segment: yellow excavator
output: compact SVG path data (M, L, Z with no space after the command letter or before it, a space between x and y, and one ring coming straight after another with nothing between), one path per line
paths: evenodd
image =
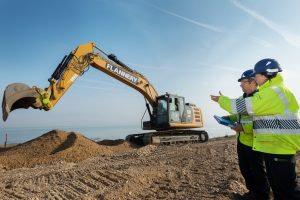
M118 80L136 90L144 96L146 103L146 107L150 117L150 121L143 121L142 130L156 130L152 132L128 135L126 138L129 142L139 145L156 144L165 144L193 142L206 142L208 139L207 131L195 129L203 127L203 123L202 114L200 108L195 105L190 103L186 103L184 97L167 93L159 96L155 89L152 85L143 75L132 69L119 60L114 54L107 54L96 46L93 42L80 45L68 55L64 57L48 80L50 83L48 87L44 89L35 86L30 87L22 83L14 83L7 86L4 92L2 104L3 120L6 121L10 112L16 109L23 108L30 108L48 110L52 109L55 105L75 81L80 76L84 74L91 66Z

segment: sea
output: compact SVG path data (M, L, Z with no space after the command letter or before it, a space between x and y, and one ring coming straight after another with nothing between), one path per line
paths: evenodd
M79 133L92 140L98 141L102 140L106 140L125 139L126 136L130 134L135 134L148 132L149 131L144 131L138 126L129 125L127 126L114 126L92 127L64 127L54 128L57 130L61 130L71 132L75 132ZM6 144L17 144L26 142L36 138L54 129L49 127L18 127L16 128L6 127L0 129L0 145L4 144L6 140ZM208 132L209 138L221 137L226 136L233 135L234 132L227 128L204 128L198 130L204 130Z

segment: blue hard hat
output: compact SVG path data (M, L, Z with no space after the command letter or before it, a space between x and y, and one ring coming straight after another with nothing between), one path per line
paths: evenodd
M282 70L278 62L274 59L266 58L261 60L255 64L254 69L255 74L264 74L272 76L273 75L277 74L277 73L282 71Z
M250 70L246 70L246 71L242 73L241 78L238 79L238 82L240 82L245 79L254 79L255 75L254 70L252 69L248 69Z

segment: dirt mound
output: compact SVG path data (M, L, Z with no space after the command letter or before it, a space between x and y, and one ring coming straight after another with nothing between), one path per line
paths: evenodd
M35 165L48 164L60 161L73 162L77 162L97 155L110 154L113 152L108 146L100 145L93 141L85 137L78 133L72 132L67 132L59 130L53 130L37 138L22 144L9 148L5 151L0 152L0 163L10 169L14 168L25 167L34 167Z

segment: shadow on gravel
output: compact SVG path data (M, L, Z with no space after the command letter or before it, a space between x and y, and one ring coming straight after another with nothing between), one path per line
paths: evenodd
M50 155L54 154L67 149L73 146L78 138L76 134L73 132L71 132L70 135L68 135L66 140L60 145L57 148L52 151Z

